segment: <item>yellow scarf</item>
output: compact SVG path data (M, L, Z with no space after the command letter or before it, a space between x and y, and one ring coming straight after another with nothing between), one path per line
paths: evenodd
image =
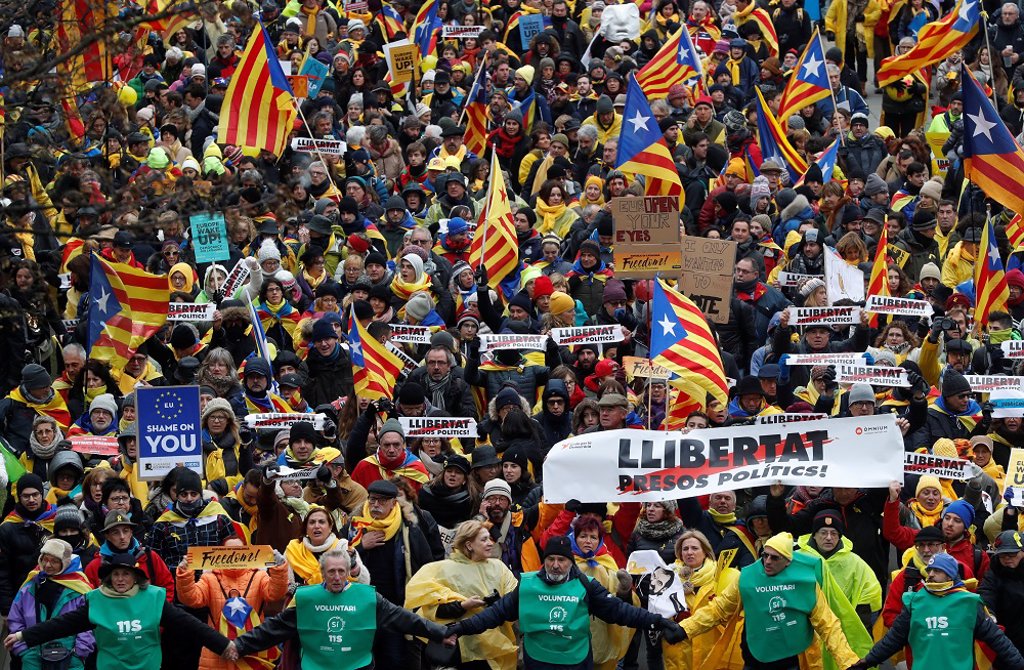
M425 274L419 283L408 283L402 280L400 274L396 274L391 284L391 290L399 300L407 301L414 293L422 291L426 292L430 295L431 279ZM431 294L432 301L436 304L436 302Z
M391 540L397 533L401 527L402 513L400 504L395 504L388 516L383 519L375 519L370 515L369 503L365 502L360 515L352 518L352 526L356 529L356 533L350 544L351 549L360 545L363 534L368 531L383 531L385 542Z
M909 502L910 508L919 521L922 528L935 525L941 520L943 507L940 503L934 510L930 512L924 508L920 502L915 499Z
M302 6L300 9L302 13L306 15L306 24L304 34L307 36L315 35L318 15L320 8L316 7L312 9Z
M311 289L315 290L327 277L326 271L321 272L319 278L311 276L304 268L301 274Z
M322 575L320 571L319 558L322 552L314 553L307 548L302 538L291 540L286 547L285 556L287 562L297 576L302 579L306 585L322 583ZM332 549L341 541L335 537L333 542L324 551Z
M540 234L545 235L551 233L562 236L556 227L567 208L565 204L561 203L553 206L546 204L543 200L538 198L536 202L535 210L542 220L539 228Z

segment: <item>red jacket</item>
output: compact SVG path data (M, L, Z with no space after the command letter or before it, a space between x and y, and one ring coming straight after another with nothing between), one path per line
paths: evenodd
M150 584L165 588L167 602L173 603L175 595L175 579L164 561L157 553L147 549L141 549L138 555L137 565L149 578ZM95 557L86 567L84 571L90 582L93 586L99 588L100 582L98 572L102 562L102 555L98 552Z

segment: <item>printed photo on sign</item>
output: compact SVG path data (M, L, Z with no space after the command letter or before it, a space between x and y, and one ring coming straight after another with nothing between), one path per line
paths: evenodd
M677 563L672 566L667 565L656 550L638 550L631 553L627 559L627 571L634 577L638 594L647 601L649 611L667 618L673 618L688 611L685 598L687 579L691 573L690 569Z

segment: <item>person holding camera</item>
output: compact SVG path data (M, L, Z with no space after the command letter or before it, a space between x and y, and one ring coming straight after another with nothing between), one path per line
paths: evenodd
M941 389L941 385L947 371L952 370L961 374L968 374L974 350L973 341L968 339L966 315L960 309L954 309L932 321L927 336L922 340L918 362L924 377L928 383ZM940 358L944 349L946 362L945 368L941 365ZM963 323L958 319L953 317L962 317ZM940 334L944 336L940 342Z
M457 525L450 555L446 560L426 564L406 585L405 607L432 621L445 624L466 618L493 604L517 588L517 578L501 560L491 556L495 542L490 531L480 520L469 520ZM428 644L425 650L426 659L434 665L453 666L467 670L486 670L491 667L500 670L515 670L517 659L516 635L511 624L506 623L477 635L459 638L458 649L446 649L434 643Z

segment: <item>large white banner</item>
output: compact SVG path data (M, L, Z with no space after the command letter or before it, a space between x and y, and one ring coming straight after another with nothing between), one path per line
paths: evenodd
M688 433L623 429L575 436L554 445L544 463L545 501L561 504L573 498L585 502L654 502L772 484L856 487L887 487L892 480L902 481L904 468L903 440L893 414L770 425L759 425L695 430Z

